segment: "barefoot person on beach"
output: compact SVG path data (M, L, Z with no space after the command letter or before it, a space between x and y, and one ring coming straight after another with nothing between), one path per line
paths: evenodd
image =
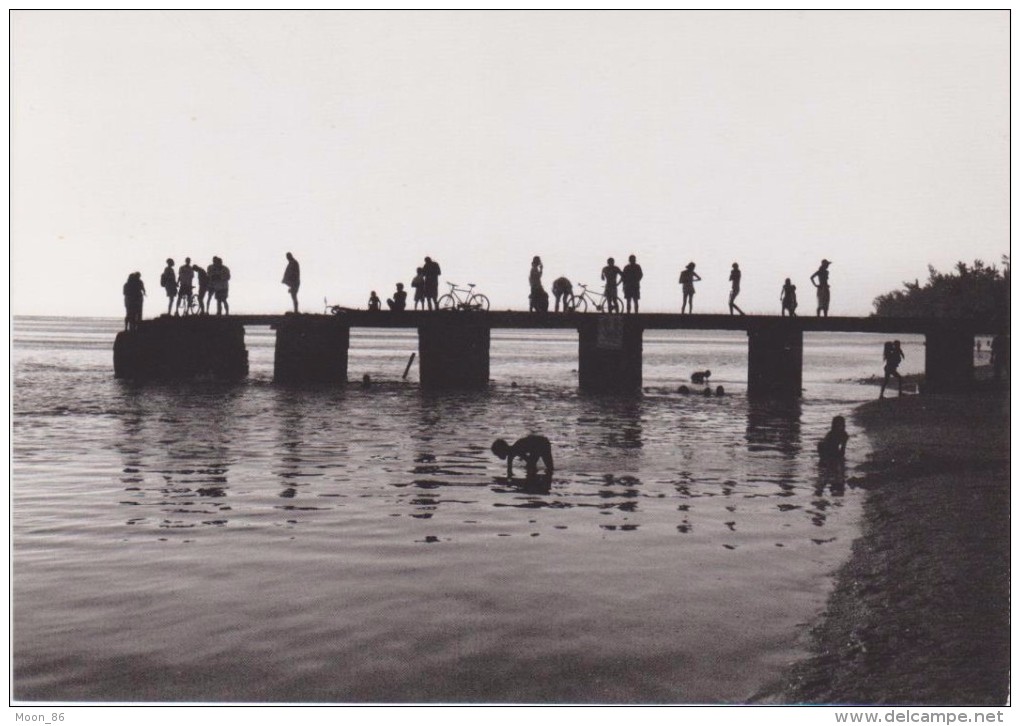
M844 416L835 416L832 421L831 429L826 434L824 438L818 443L817 447L820 458L824 460L835 460L844 458L848 435L846 431L846 422Z
M511 447L504 439L497 439L492 445L491 450L498 458L507 460L507 478L512 478L513 474L512 467L514 458L524 459L526 470L526 477L531 478L536 477L538 460L541 460L545 469L545 475L550 476L553 472L553 460L550 441L546 437L538 435L530 435L517 440Z
M898 372L897 368L905 357L905 353L902 350L900 341L885 342L883 353L883 358L885 362L884 371L884 378L880 392L880 398L884 398L884 393L891 376L895 376L898 383L898 395L902 397L902 377Z

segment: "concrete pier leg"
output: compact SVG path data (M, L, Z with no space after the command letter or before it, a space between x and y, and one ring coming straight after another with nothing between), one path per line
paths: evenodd
M276 338L274 362L274 382L291 384L300 383L329 383L343 385L347 383L348 356L350 327L330 318L312 318L296 315L291 319L287 318L276 327Z
M433 390L456 389L483 389L488 386L490 366L490 328L482 324L473 324L451 320L433 322L418 327L419 351L418 357L420 382L423 389Z
M186 318L160 318L142 322L136 330L118 332L114 345L114 373L116 378L139 380L180 380L206 377L221 380L239 380L248 375L248 356L244 341L244 327L228 317L191 316Z
M579 386L582 391L596 393L617 393L640 394L642 385L642 375L643 329L638 321L628 316L606 315L584 323L579 329L579 363L578 368Z
M748 330L748 396L798 399L802 393L803 331L781 320L772 324L762 325Z
M973 359L974 333L952 328L926 333L925 362L925 381L922 390L926 393L938 393L957 392L969 390L974 385L974 368Z

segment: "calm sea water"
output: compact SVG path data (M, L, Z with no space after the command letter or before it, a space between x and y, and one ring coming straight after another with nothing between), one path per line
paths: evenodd
M112 378L112 344L119 320L18 318L13 331L13 683L15 699L72 701L498 702L707 703L743 701L801 654L808 625L824 605L832 572L850 552L862 494L818 467L813 447L832 419L877 392L848 380L881 372L881 336L806 334L804 400L796 404L755 404L746 399L746 337L740 333L647 332L644 345L644 397L633 399L581 395L576 391L577 335L567 331L493 331L490 390L482 393L430 395L418 391L416 369L400 380L416 336L402 331L352 331L350 380L369 373L377 383L371 389L285 388L272 385L273 334L249 327L251 377L239 386L204 383L137 385ZM541 432L553 440L557 472L548 488L503 479L504 465L488 451L493 439ZM676 393L691 371L706 368L729 393L721 399ZM847 471L864 460L869 448L865 436L851 426ZM905 338L906 373L923 368L921 340Z

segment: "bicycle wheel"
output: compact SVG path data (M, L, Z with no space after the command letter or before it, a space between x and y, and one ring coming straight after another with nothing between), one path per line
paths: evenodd
M575 295L570 299L570 311L582 313L587 312L588 304L587 300L583 296Z
M467 307L472 310L488 311L490 306L489 298L483 294L474 294L468 299Z
M446 294L438 299L438 308L441 310L453 310L457 309L457 300L450 294Z

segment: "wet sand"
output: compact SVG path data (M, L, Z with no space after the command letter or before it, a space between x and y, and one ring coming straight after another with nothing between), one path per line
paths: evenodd
M792 667L783 679L760 696L758 702L836 704L963 705L1005 704L1009 697L1009 602L1010 590L1009 393L988 392L973 396L912 396L869 402L853 412L876 449L868 464L848 483L868 489L861 537L854 544L852 557L836 574L836 585L823 616L811 634L811 658Z

